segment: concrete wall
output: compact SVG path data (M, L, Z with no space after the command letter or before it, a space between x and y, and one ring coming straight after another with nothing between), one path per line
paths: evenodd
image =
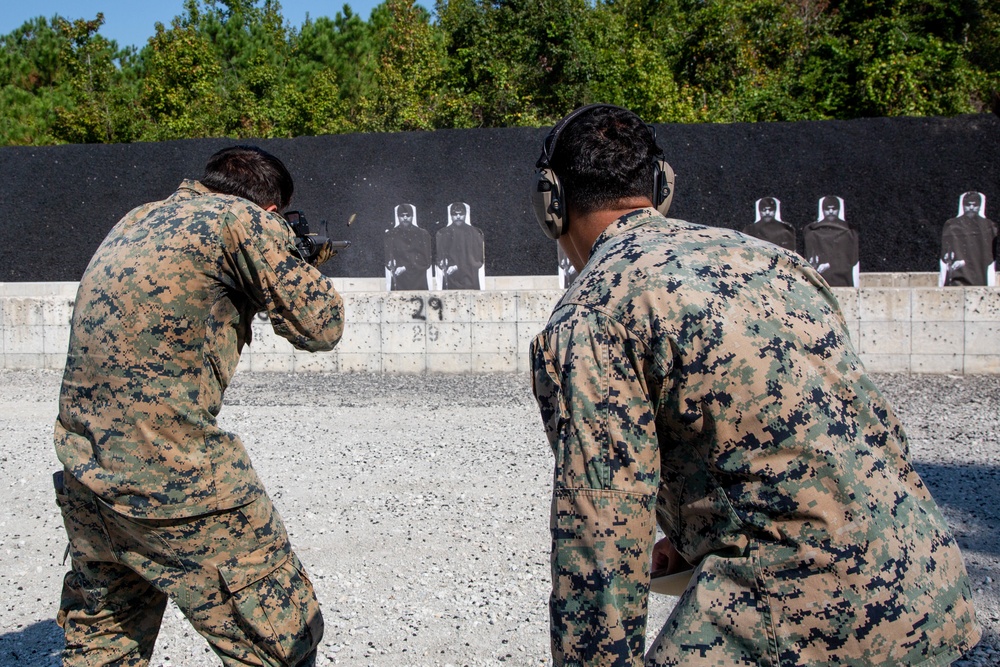
M333 279L345 299L348 323L343 340L333 352L311 354L297 351L273 333L266 319L255 320L253 344L244 352L239 368L257 371L304 372L511 372L528 370L528 347L533 336L543 327L561 292L554 276L489 278L486 292L385 292L382 279ZM936 288L936 273L876 273L862 275L862 287L834 289L849 325L850 334L868 369L873 372L1000 374L1000 288ZM76 283L60 283L0 283L0 368L16 369L63 368Z

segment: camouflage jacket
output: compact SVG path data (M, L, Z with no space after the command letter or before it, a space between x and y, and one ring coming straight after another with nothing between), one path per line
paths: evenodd
M342 300L328 279L297 255L292 232L282 218L241 198L211 193L197 181L185 181L169 199L140 206L126 215L109 233L96 252L82 278L75 302L71 336L54 434L56 452L67 470L121 513L144 518L178 518L243 505L264 491L239 437L220 428L216 421L224 391L236 368L242 347L250 342L254 314L266 310L274 330L300 350L330 350L342 336L344 312Z
M656 522L696 571L647 658L649 665L868 665L945 664L979 638L964 564L943 518L909 461L906 437L890 406L868 378L853 348L836 300L822 278L800 256L736 232L693 225L642 209L619 218L597 240L587 265L554 310L546 329L532 342L533 388L555 459L552 511L552 591L550 602L552 649L556 665L642 665L650 562Z

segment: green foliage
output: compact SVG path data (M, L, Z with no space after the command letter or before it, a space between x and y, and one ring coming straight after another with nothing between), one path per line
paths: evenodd
M145 72L140 104L148 124L143 136L143 140L161 140L215 136L224 130L219 113L222 103L220 80L222 71L207 36L197 30L194 25L176 19L169 30L158 24L156 33L150 40L143 54Z
M374 91L374 80L377 67L377 52L373 26L354 14L346 4L342 12L338 12L334 18L320 17L314 20L308 18L299 31L291 35L293 56L289 64L289 73L292 79L310 84L313 77L325 71L324 78L336 82L338 98L353 105L363 97L371 95Z
M995 111L1000 114L1000 6L995 2L984 2L980 8L980 13L977 20L968 26L967 35L968 43L967 60L977 73L975 88L979 97L973 102L981 105L993 103Z
M680 84L675 77L670 62L658 48L656 43L637 30L643 20L643 15L612 11L606 6L597 8L603 15L594 25L595 32L592 38L597 56L594 74L591 79L589 97L594 100L625 106L633 110L648 122L697 122L705 116L695 103L691 89Z
M854 82L847 101L853 116L950 115L974 111L973 92L976 73L965 57L968 50L963 27L976 19L975 2L939 0L934 2L903 1L876 3L877 12L865 11L864 2L842 2L839 28L849 49L847 76Z
M67 40L53 25L62 19L55 17L51 23L41 16L26 23L11 33L0 38L0 82L30 92L57 85L61 81L63 70L60 61L60 57Z
M332 16L309 17L300 27L286 25L277 0L182 0L181 12L168 26L156 25L156 33L141 50L123 49L100 35L103 15L90 19L36 18L0 39L0 145L148 141L195 137L283 137L340 132L425 130L454 127L535 126L552 122L580 104L603 101L633 108L648 122L744 122L910 115L948 115L983 111L1000 92L1000 5L989 0L437 0L433 16L412 0L384 0L366 21L345 5Z
M388 19L375 27L374 40L380 46L373 90L359 99L358 127L362 131L394 131L435 129L443 93L438 89L444 69L445 54L440 33L431 26L427 12L414 4L413 0L387 0L383 5Z
M11 33L0 38L0 106L4 111L0 116L0 145L34 145L55 143L58 139L51 133L56 108L69 103L66 81L68 75L60 59L66 39L54 25L60 18L54 17L52 21L39 17L26 23Z
M116 44L104 38L98 31L103 22L103 15L99 13L94 20L58 21L58 29L65 39L62 44L61 59L66 69L69 98L68 103L56 108L52 131L59 140L74 143L100 143L129 142L138 139L138 126L134 102L136 95L134 81L129 77L127 68L119 67L123 61L126 65L131 51L119 51Z

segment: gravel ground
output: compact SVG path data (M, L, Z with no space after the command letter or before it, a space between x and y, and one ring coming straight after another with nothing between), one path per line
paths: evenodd
M241 374L231 386L220 421L240 434L285 521L299 556L311 571L324 609L327 631L318 662L322 665L547 665L548 520L550 455L525 375L402 376ZM54 622L63 572L64 533L50 487L50 475L58 466L51 443L59 373L0 371L0 502L9 509L0 518L0 666L58 666L63 634ZM878 376L911 435L913 457L951 524L964 551L985 638L959 665L995 666L1000 663L1000 377ZM152 666L216 667L219 662L173 607L169 607ZM673 598L651 596L650 636L668 615Z

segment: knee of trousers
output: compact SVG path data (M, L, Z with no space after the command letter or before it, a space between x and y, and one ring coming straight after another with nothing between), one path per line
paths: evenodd
M322 637L324 628L322 616L312 583L296 555L288 547L277 550L265 548L232 559L219 567L225 589L231 596L230 602L249 644L271 664L283 667L294 667L306 661L316 649Z

